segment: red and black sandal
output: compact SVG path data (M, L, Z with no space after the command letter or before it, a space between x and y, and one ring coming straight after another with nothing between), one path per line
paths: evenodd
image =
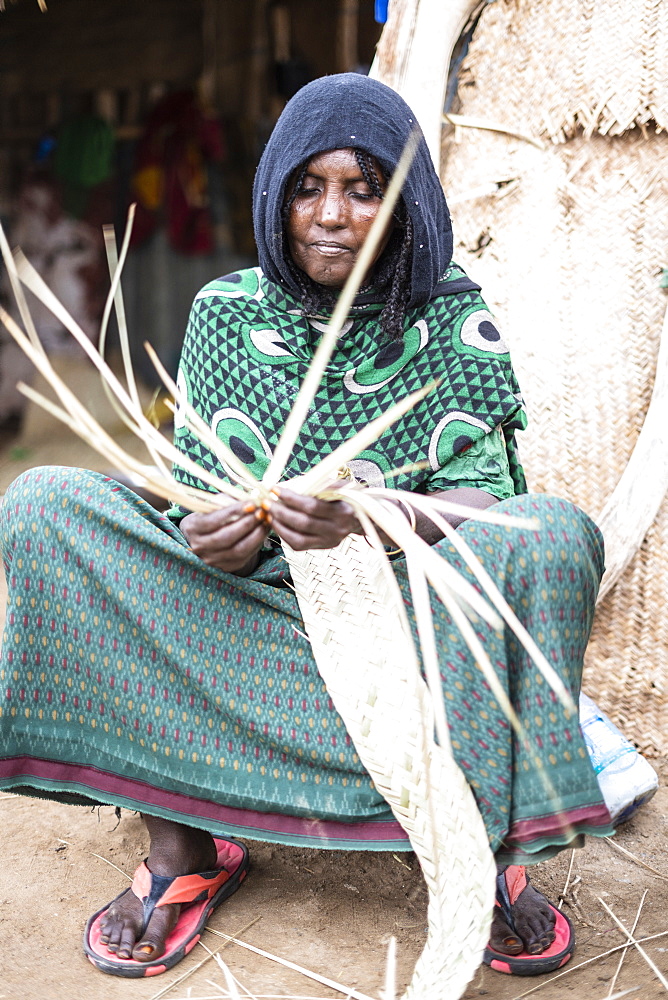
M533 976L552 972L560 968L568 962L572 956L575 944L573 928L569 918L547 901L555 916L555 939L549 947L540 954L536 955L523 951L516 955L510 955L497 951L489 945L484 951L483 962L498 972L522 976ZM497 875L497 884L495 905L501 907L504 919L511 930L516 933L511 907L529 882L524 865L510 865Z
M101 920L112 903L108 904L95 913L88 921L83 938L84 953L101 972L131 978L137 978L157 975L171 968L189 953L199 940L210 915L216 907L237 890L248 870L248 850L242 843L229 839L214 838L217 851L217 867L211 871L168 878L151 873L144 862L137 868L131 887L123 892L133 892L142 902L144 915L142 935L155 907L172 903L182 903L177 923L165 941L165 952L153 961L144 962L119 958L101 942Z

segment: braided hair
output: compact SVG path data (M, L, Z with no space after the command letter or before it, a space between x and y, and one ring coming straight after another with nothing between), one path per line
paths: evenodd
M388 341L402 340L405 311L410 294L413 234L412 223L401 198L393 212L394 226L387 245L375 266L372 277L374 286L386 293L386 302L380 317L381 332ZM317 315L334 307L336 297L334 292L312 280L308 275L295 265L288 251L285 258L300 289L303 315L307 317ZM354 153L365 181L374 195L382 200L384 193L370 154L362 149L354 148ZM291 208L302 187L308 167L308 160L298 170L292 190L283 207L284 233L287 228Z

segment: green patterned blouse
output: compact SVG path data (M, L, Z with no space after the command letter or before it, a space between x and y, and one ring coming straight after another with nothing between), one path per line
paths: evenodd
M378 319L384 305L370 291L357 296L290 459L285 478L303 473L331 450L407 394L438 378L438 387L350 464L356 477L372 485L382 485L389 471L412 463L425 462L428 467L401 473L390 484L402 490L428 492L462 486L478 487L502 499L527 490L515 450L514 431L525 426L526 417L508 351L481 296L456 265L452 264L428 305L407 313L402 341L382 340ZM210 427L258 477L263 474L328 318L304 318L300 303L254 268L237 272L208 283L194 300L184 344L178 378L179 387ZM182 413L176 410L175 443L205 468L227 477L227 470L186 428ZM174 473L180 481L204 489L204 485L178 466ZM173 506L168 514L177 521L186 511Z

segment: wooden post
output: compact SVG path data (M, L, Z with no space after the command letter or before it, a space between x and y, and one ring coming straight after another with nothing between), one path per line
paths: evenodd
M204 0L202 11L202 69L198 84L198 93L203 107L209 110L218 110L219 104L218 40L219 36L218 14L219 10L216 0Z
M248 77L246 83L246 91L244 112L246 119L246 126L251 134L256 133L266 111L267 93L267 78L270 53L269 48L268 25L268 0L253 0L252 30L250 39L251 49L251 56Z
M339 0L339 8L337 30L337 72L346 72L353 71L359 63L358 46L359 22L359 0Z
M440 164L441 127L445 90L452 51L469 17L478 4L478 0L391 0L388 20L383 31L369 75L393 88L405 99L414 112L422 128L437 170Z

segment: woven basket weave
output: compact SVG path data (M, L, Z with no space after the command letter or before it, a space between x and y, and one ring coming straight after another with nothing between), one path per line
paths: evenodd
M359 536L350 536L334 550L299 552L286 551L303 618L320 674L367 770L409 837L421 865L429 892L428 939L404 998L418 1000L454 1000L461 996L480 962L489 934L495 889L495 866L483 822L471 791L448 748L441 748L433 741L434 717L430 694L420 674L412 643L403 631L396 603L402 596L383 573L379 555Z
M533 135L543 135L556 142L582 134L621 135L638 125L668 127L668 9L665 0L544 0L505 0L488 5L476 30L466 74L460 79L469 86L465 101L467 113L488 114L493 108Z
M578 503L596 519L625 470L643 424L652 390L666 295L659 285L660 269L667 264L665 235L668 231L667 134L641 128L652 113L658 123L668 123L665 58L660 62L664 91L657 81L656 53L668 51L668 5L652 2L570 4L567 0L544 0L539 4L494 3L484 10L460 78L458 114L488 119L547 141L543 151L514 138L476 129L449 130L444 141L444 187L454 210L455 258L479 281L511 347L530 415L530 429L519 438L531 488L558 493ZM599 606L587 658L585 688L644 751L665 753L668 749L668 618L664 613L668 590L668 505L665 501L641 548L618 583ZM616 86L614 122L610 103L596 116L591 109L612 78ZM507 181L495 196L469 197L472 191ZM657 479L668 457L659 451L655 458ZM583 134L585 122L597 124L593 135Z

